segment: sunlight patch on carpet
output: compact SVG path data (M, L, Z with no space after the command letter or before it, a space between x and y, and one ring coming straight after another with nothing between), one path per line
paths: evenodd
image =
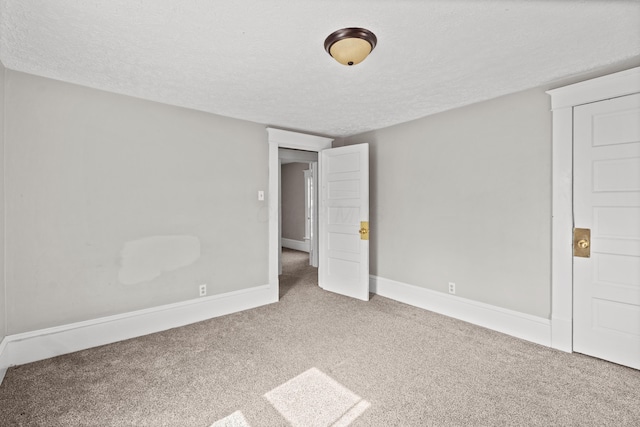
M371 404L346 388L336 381L316 368L312 368L267 393L264 396L279 413L291 423L292 427L343 427L347 426L363 413Z
M214 423L209 427L251 427L247 422L244 416L241 411L236 411L230 415Z

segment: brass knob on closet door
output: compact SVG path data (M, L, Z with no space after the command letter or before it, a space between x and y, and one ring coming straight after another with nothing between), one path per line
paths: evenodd
M575 228L573 235L573 253L575 257L590 258L590 251L591 229Z

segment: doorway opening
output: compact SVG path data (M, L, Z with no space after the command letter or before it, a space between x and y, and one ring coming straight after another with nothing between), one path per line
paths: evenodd
M317 153L330 147L333 139L270 128L267 127L269 148L269 189L268 193L269 213L269 281L271 299L274 303L279 300L280 290L279 276L282 271L281 256L282 252L281 233L281 202L280 198L281 184L281 162L279 149L284 148L291 149L302 152L310 152L316 155L315 159L317 163ZM312 163L314 160L305 160ZM318 205L316 196L316 208Z
M280 148L279 153L280 168L279 211L280 246L309 253L309 263L315 267L318 266L318 166L318 152L313 152Z
M331 148L332 139L267 128L269 139L269 290L273 303L279 300L279 275L281 271L281 209L280 202L281 160L279 154L279 148L290 148L318 153L318 187L317 207L319 223L318 244L318 284L322 289L365 301L369 299L369 146L365 143Z
M318 204L317 187L318 153L314 152L280 148L279 152L280 168L280 272L279 279L280 283L279 298L283 297L293 286L318 286Z

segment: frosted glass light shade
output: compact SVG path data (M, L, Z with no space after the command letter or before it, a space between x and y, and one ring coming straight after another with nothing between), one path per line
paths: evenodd
M377 38L371 31L361 28L345 28L336 31L327 37L324 44L326 51L341 64L351 66L362 62L370 53L375 47L377 43Z
M336 42L331 46L330 51L331 56L343 65L355 65L363 61L368 56L372 49L371 45L365 40L358 38L347 38Z

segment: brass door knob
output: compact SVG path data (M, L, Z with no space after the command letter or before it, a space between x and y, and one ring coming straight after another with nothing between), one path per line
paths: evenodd
M361 229L360 227L359 231L361 237L361 240L369 240L369 222L367 221L361 221L360 226L361 224Z
M581 249L585 249L589 247L590 244L588 240L584 239L582 239L577 242L577 246L581 248Z
M575 228L573 238L573 252L575 257L590 258L590 241L591 233L590 229Z

